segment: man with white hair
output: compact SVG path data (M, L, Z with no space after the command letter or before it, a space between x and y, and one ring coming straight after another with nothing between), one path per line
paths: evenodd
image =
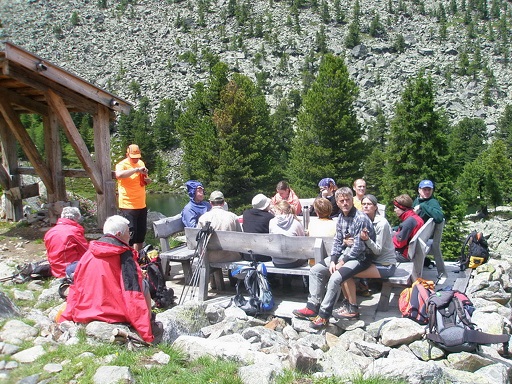
M61 216L58 220L55 226L48 230L44 237L44 241L47 252L47 257L51 268L51 272L54 277L61 278L66 276L66 269L69 265L78 261L86 251L88 247L88 243L84 235L84 229L79 223L81 216L79 209L75 207L64 207L61 212Z
M92 241L87 251L77 265L74 277L74 282L70 287L66 308L58 320L60 322L68 320L80 323L88 323L92 321L101 321L109 323L129 323L146 342L154 342L154 336L152 328L149 289L146 293L141 270L137 262L138 254L129 244L130 238L129 221L122 216L114 215L106 219L103 229L104 236L96 241Z

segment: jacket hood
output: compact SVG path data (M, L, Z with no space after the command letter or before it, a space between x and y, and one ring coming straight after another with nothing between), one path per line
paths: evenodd
M291 226L293 222L294 218L294 215L289 214L287 215L276 215L275 217L277 221L277 225L281 228L285 230L288 230Z
M204 188L201 182L194 180L190 180L188 181L187 181L185 185L186 185L188 195L191 201L193 201L195 197L196 190L199 186L203 188L204 190Z
M120 255L129 249L133 254L134 250L132 248L124 244L120 241L114 237L105 236L100 239L96 241L91 241L89 246L89 250L95 257L100 258L104 258L111 257L115 255Z

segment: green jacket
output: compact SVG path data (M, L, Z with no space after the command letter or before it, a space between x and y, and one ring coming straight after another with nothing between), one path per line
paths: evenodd
M438 200L432 196L427 199L423 199L417 196L413 203L413 207L420 205L420 209L418 215L426 222L429 218L433 218L435 223L441 223L444 218L444 214Z

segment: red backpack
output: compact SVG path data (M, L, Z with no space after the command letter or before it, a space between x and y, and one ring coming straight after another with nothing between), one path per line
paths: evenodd
M411 287L403 290L400 295L398 302L399 309L402 314L402 317L409 318L421 324L428 324L429 320L428 307L428 299L434 292L435 282L418 278L412 285Z

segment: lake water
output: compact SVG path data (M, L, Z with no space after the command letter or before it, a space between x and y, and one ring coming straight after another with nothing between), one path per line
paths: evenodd
M146 199L146 203L149 210L155 212L159 212L163 214L167 217L173 216L181 212L183 208L189 201L189 197L185 195L165 194L147 194Z

